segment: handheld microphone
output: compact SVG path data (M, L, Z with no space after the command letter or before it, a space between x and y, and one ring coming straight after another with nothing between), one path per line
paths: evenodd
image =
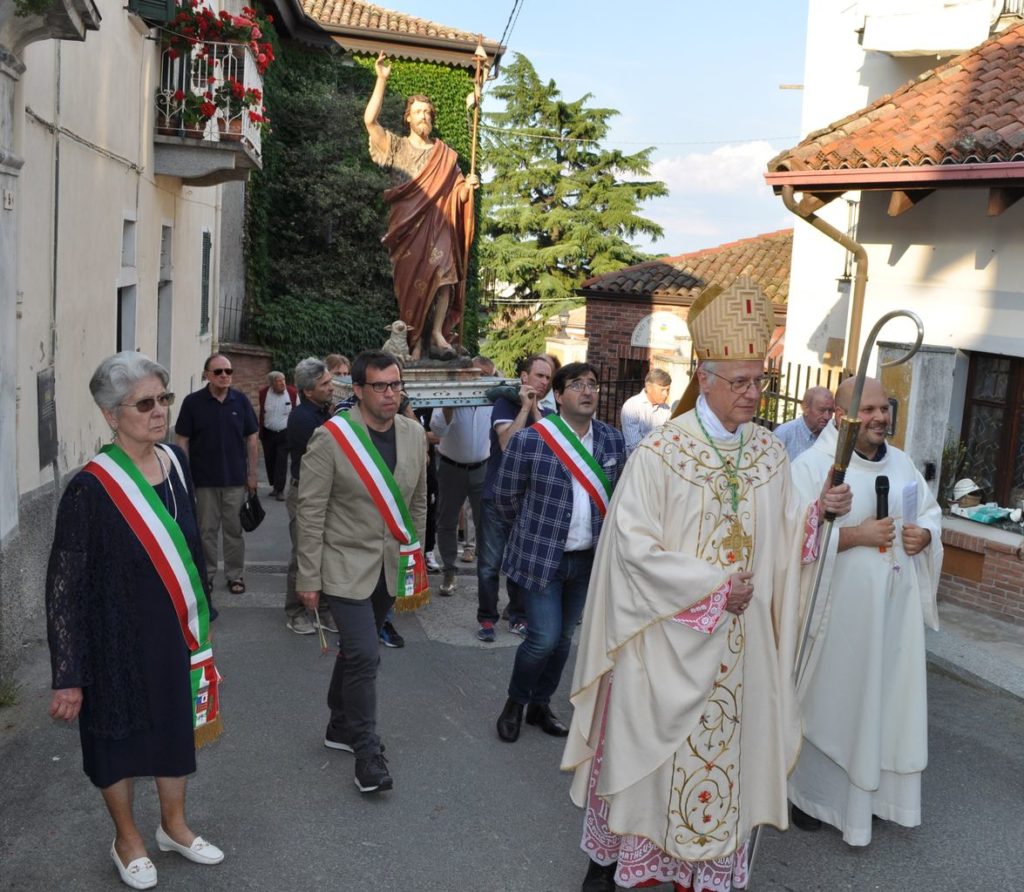
M876 519L883 519L889 515L888 499L889 493L889 480L887 476L883 475L878 475L875 482L876 504ZM880 546L879 551L883 553L887 550L885 546Z

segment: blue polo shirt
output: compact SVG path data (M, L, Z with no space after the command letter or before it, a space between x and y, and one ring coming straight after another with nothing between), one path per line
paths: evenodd
M503 453L494 425L503 422L513 422L518 415L521 407L504 397L499 397L493 404L491 419L491 427L489 432L490 450L485 476L484 488L481 497L486 500L494 500L494 484L502 461ZM542 406L539 411L542 417L552 414L550 410Z
M246 438L258 432L258 420L249 399L239 391L229 388L224 400L220 401L212 395L208 385L186 396L183 401L175 427L175 434L189 438L188 454L192 477L195 487L217 487L242 486L246 484L248 468Z

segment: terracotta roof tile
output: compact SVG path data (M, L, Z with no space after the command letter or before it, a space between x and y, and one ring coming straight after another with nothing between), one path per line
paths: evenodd
M1009 162L1024 161L1024 23L1007 30L971 50L918 77L890 95L883 96L873 104L807 136L800 144L779 154L767 165L770 172Z
M792 229L785 229L694 252L642 263L589 279L580 287L580 293L597 295L621 295L625 300L632 296L655 297L675 297L694 296L712 281L726 289L740 275L748 275L758 283L770 299L779 303L787 302L792 248Z
M428 38L439 38L465 42L472 48L476 46L478 35L427 20L411 16L376 5L355 0L302 0L302 9L308 17L325 26L358 29L373 32L385 32L381 35L409 35Z

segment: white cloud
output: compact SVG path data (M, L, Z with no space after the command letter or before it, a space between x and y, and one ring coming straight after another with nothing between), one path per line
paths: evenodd
M763 179L767 163L777 152L768 141L751 142L723 145L708 153L692 153L661 158L654 161L651 167L651 177L667 183L673 197L681 197L688 193L733 193L748 192L752 197L771 194Z

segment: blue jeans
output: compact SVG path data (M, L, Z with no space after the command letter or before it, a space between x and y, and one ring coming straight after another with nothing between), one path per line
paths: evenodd
M498 602L501 569L510 525L508 525L491 499L481 499L480 522L477 529L478 622L488 621L494 623L499 621ZM526 618L522 606L522 596L520 588L506 579L509 599L509 623L519 622Z
M538 591L522 590L528 629L526 639L518 647L508 691L509 698L519 704L548 704L558 685L570 651L572 636L584 608L593 559L593 549L564 553L555 576L546 587Z

